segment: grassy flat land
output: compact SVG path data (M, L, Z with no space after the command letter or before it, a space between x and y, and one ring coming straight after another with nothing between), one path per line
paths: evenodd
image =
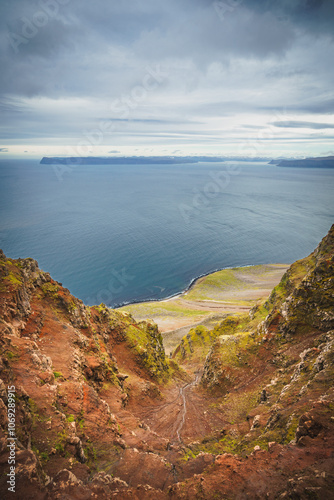
M248 311L258 302L268 297L271 291L279 282L282 276L289 266L285 264L270 264L236 268L222 270L201 278L196 281L188 291L171 299L134 304L125 306L119 309L131 313L137 321L150 318L156 322L163 335L166 352L170 352L191 327L201 324L211 328L228 314L244 313Z

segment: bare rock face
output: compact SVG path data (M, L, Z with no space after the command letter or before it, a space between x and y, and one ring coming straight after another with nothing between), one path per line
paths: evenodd
M334 328L334 299L333 295L334 283L334 257L333 253L334 239L334 225L328 234L310 256L293 264L283 277L281 283L274 290L269 300L273 303L273 309L265 321L264 328L268 333L277 320L278 329L284 336L312 328L325 332Z

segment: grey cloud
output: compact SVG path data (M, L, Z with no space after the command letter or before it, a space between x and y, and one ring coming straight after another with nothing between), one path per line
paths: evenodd
M292 121L279 121L277 122L272 122L272 126L273 125L277 127L288 128L300 128L319 129L329 129L333 128L334 130L334 124L320 123L314 122Z
M287 22L292 22L297 26L308 32L316 34L328 34L333 36L334 32L334 3L330 0L283 0L274 2L271 0L247 0L247 6L257 12L270 11L283 20Z
M100 120L112 119L117 127L115 134L124 137L134 134L147 140L175 132L185 139L191 134L198 134L212 141L212 120L242 118L231 128L247 138L248 129L261 129L266 123L250 125L252 116L265 116L283 109L299 116L302 123L304 113L317 115L334 113L334 98L331 90L334 75L333 52L334 2L329 0L245 0L228 11L222 20L210 0L148 0L135 2L98 0L71 0L60 7L56 16L49 16L46 25L41 27L15 51L8 37L9 32L22 36L23 17L31 21L41 8L39 2L21 0L1 1L2 12L0 23L0 107L2 119L0 138L35 142L79 140L87 129L97 127ZM126 120L111 113L111 102L131 94L136 87L141 86L148 68L158 64L165 69L166 77L142 101L134 103ZM52 107L47 99L44 108L39 107L36 98L47 98L59 103L59 107ZM292 117L288 128L292 130L299 121ZM76 98L86 102L79 106L74 105Z
M178 120L156 119L150 118L124 118L126 119L118 118L99 118L102 120L106 120L108 121L117 123L117 122L129 124L134 123L151 124L169 124L173 125L178 124L187 124L191 123L202 124L203 122L196 121L190 120L186 121Z
M3 91L23 95L44 95L57 96L67 94L86 94L94 88L93 92L102 94L111 78L118 87L135 84L136 75L143 73L143 69L148 61L161 61L167 58L189 58L204 68L213 61L222 61L227 63L232 55L266 57L272 54L283 54L295 37L293 26L283 22L268 11L256 14L242 4L234 9L223 23L219 18L210 2L198 2L192 5L188 2L177 2L173 0L167 3L161 0L132 3L123 2L118 3L99 0L93 3L86 0L72 0L66 5L60 7L58 16L49 18L46 25L36 29L36 34L20 45L16 54L8 39L8 32L22 35L22 16L33 23L35 13L41 10L38 3L29 4L21 0L5 4L2 20L2 67L7 66L9 71L2 73L1 84Z
M284 113L295 113L300 114L307 113L325 115L327 114L330 115L334 114L334 98L326 99L318 99L316 95L307 101L300 103L286 103L281 108ZM275 112L278 110L278 106L265 106L256 104L254 108L259 112Z
M334 98L330 98L332 99L324 99L323 101L319 101L315 100L312 104L312 102L308 103L303 103L303 105L297 106L291 106L291 109L293 109L297 111L306 112L317 114L334 114Z
M240 128L246 129L250 129L259 130L265 128L264 126L248 125L242 125L242 127Z
M211 4L209 8L203 9L191 10L186 18L182 16L176 16L174 21L167 30L162 32L156 27L144 32L135 45L135 49L139 54L154 58L170 56L180 58L189 58L205 70L212 61L218 61L228 64L231 56L251 56L262 59L272 55L283 56L295 37L293 27L287 23L283 23L269 12L257 15L241 5L231 12L225 22L220 21ZM158 38L160 43L155 43Z

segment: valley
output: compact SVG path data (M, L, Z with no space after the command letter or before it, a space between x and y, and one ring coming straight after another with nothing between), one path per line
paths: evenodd
M0 252L0 424L0 489L2 498L49 499L220 499L333 498L334 474L334 332L334 226L311 255L289 266L278 264L229 269L201 278L185 294L166 301L135 304L114 311L103 304L87 307L31 259L10 259ZM9 424L7 387L15 386L16 462L16 492L9 494L7 488Z

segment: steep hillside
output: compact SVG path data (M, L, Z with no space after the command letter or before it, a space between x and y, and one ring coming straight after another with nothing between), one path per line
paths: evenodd
M191 499L332 499L334 493L334 226L313 253L290 267L268 298L258 303L249 313L230 314L212 329L200 325L190 330L175 350L171 360L165 356L161 334L153 321L135 321L129 313L110 310L103 305L87 307L29 259L11 260L0 253L0 471L0 498L35 499L160 499L174 498ZM7 492L12 424L8 411L15 402L15 493Z
M0 461L2 473L0 480L1 498L14 498L6 489L7 457L8 418L6 406L8 402L7 387L15 386L16 426L17 447L16 458L16 498L56 498L65 477L76 486L89 479L92 485L88 488L97 493L104 488L112 490L122 485L120 481L105 477L106 472L112 475L129 447L141 449L137 456L143 461L153 441L154 447L165 449L167 441L156 436L140 421L125 411L129 403L135 404L137 398L145 406L162 397L160 388L178 373L177 365L165 358L161 335L155 324L148 322L136 323L129 314L110 310L104 306L86 307L46 273L40 270L33 259L16 260L8 259L0 253L0 344L1 348L0 369L0 414L1 420ZM148 468L167 470L163 459L154 455Z
M293 264L273 291L268 301L250 315L249 319L236 319L229 325L223 323L213 331L215 339L205 362L201 383L204 388L217 396L216 402L227 421L221 436L216 436L197 447L195 451L227 452L238 453L238 459L222 455L217 465L209 474L208 483L227 495L230 487L233 492L232 499L246 490L246 474L254 474L252 487L249 491L249 498L264 498L267 494L271 499L271 491L275 483L282 495L273 498L333 498L334 418L334 266L334 225L331 230L318 247L309 257ZM226 479L219 481L225 462L224 457L241 477L239 486L226 484ZM263 479L256 467L266 466L267 480ZM260 321L264 309L270 312L264 320ZM298 458L301 462L291 468L291 462ZM280 456L280 472L274 471ZM252 460L242 461L250 454ZM254 329L254 320L259 324Z

